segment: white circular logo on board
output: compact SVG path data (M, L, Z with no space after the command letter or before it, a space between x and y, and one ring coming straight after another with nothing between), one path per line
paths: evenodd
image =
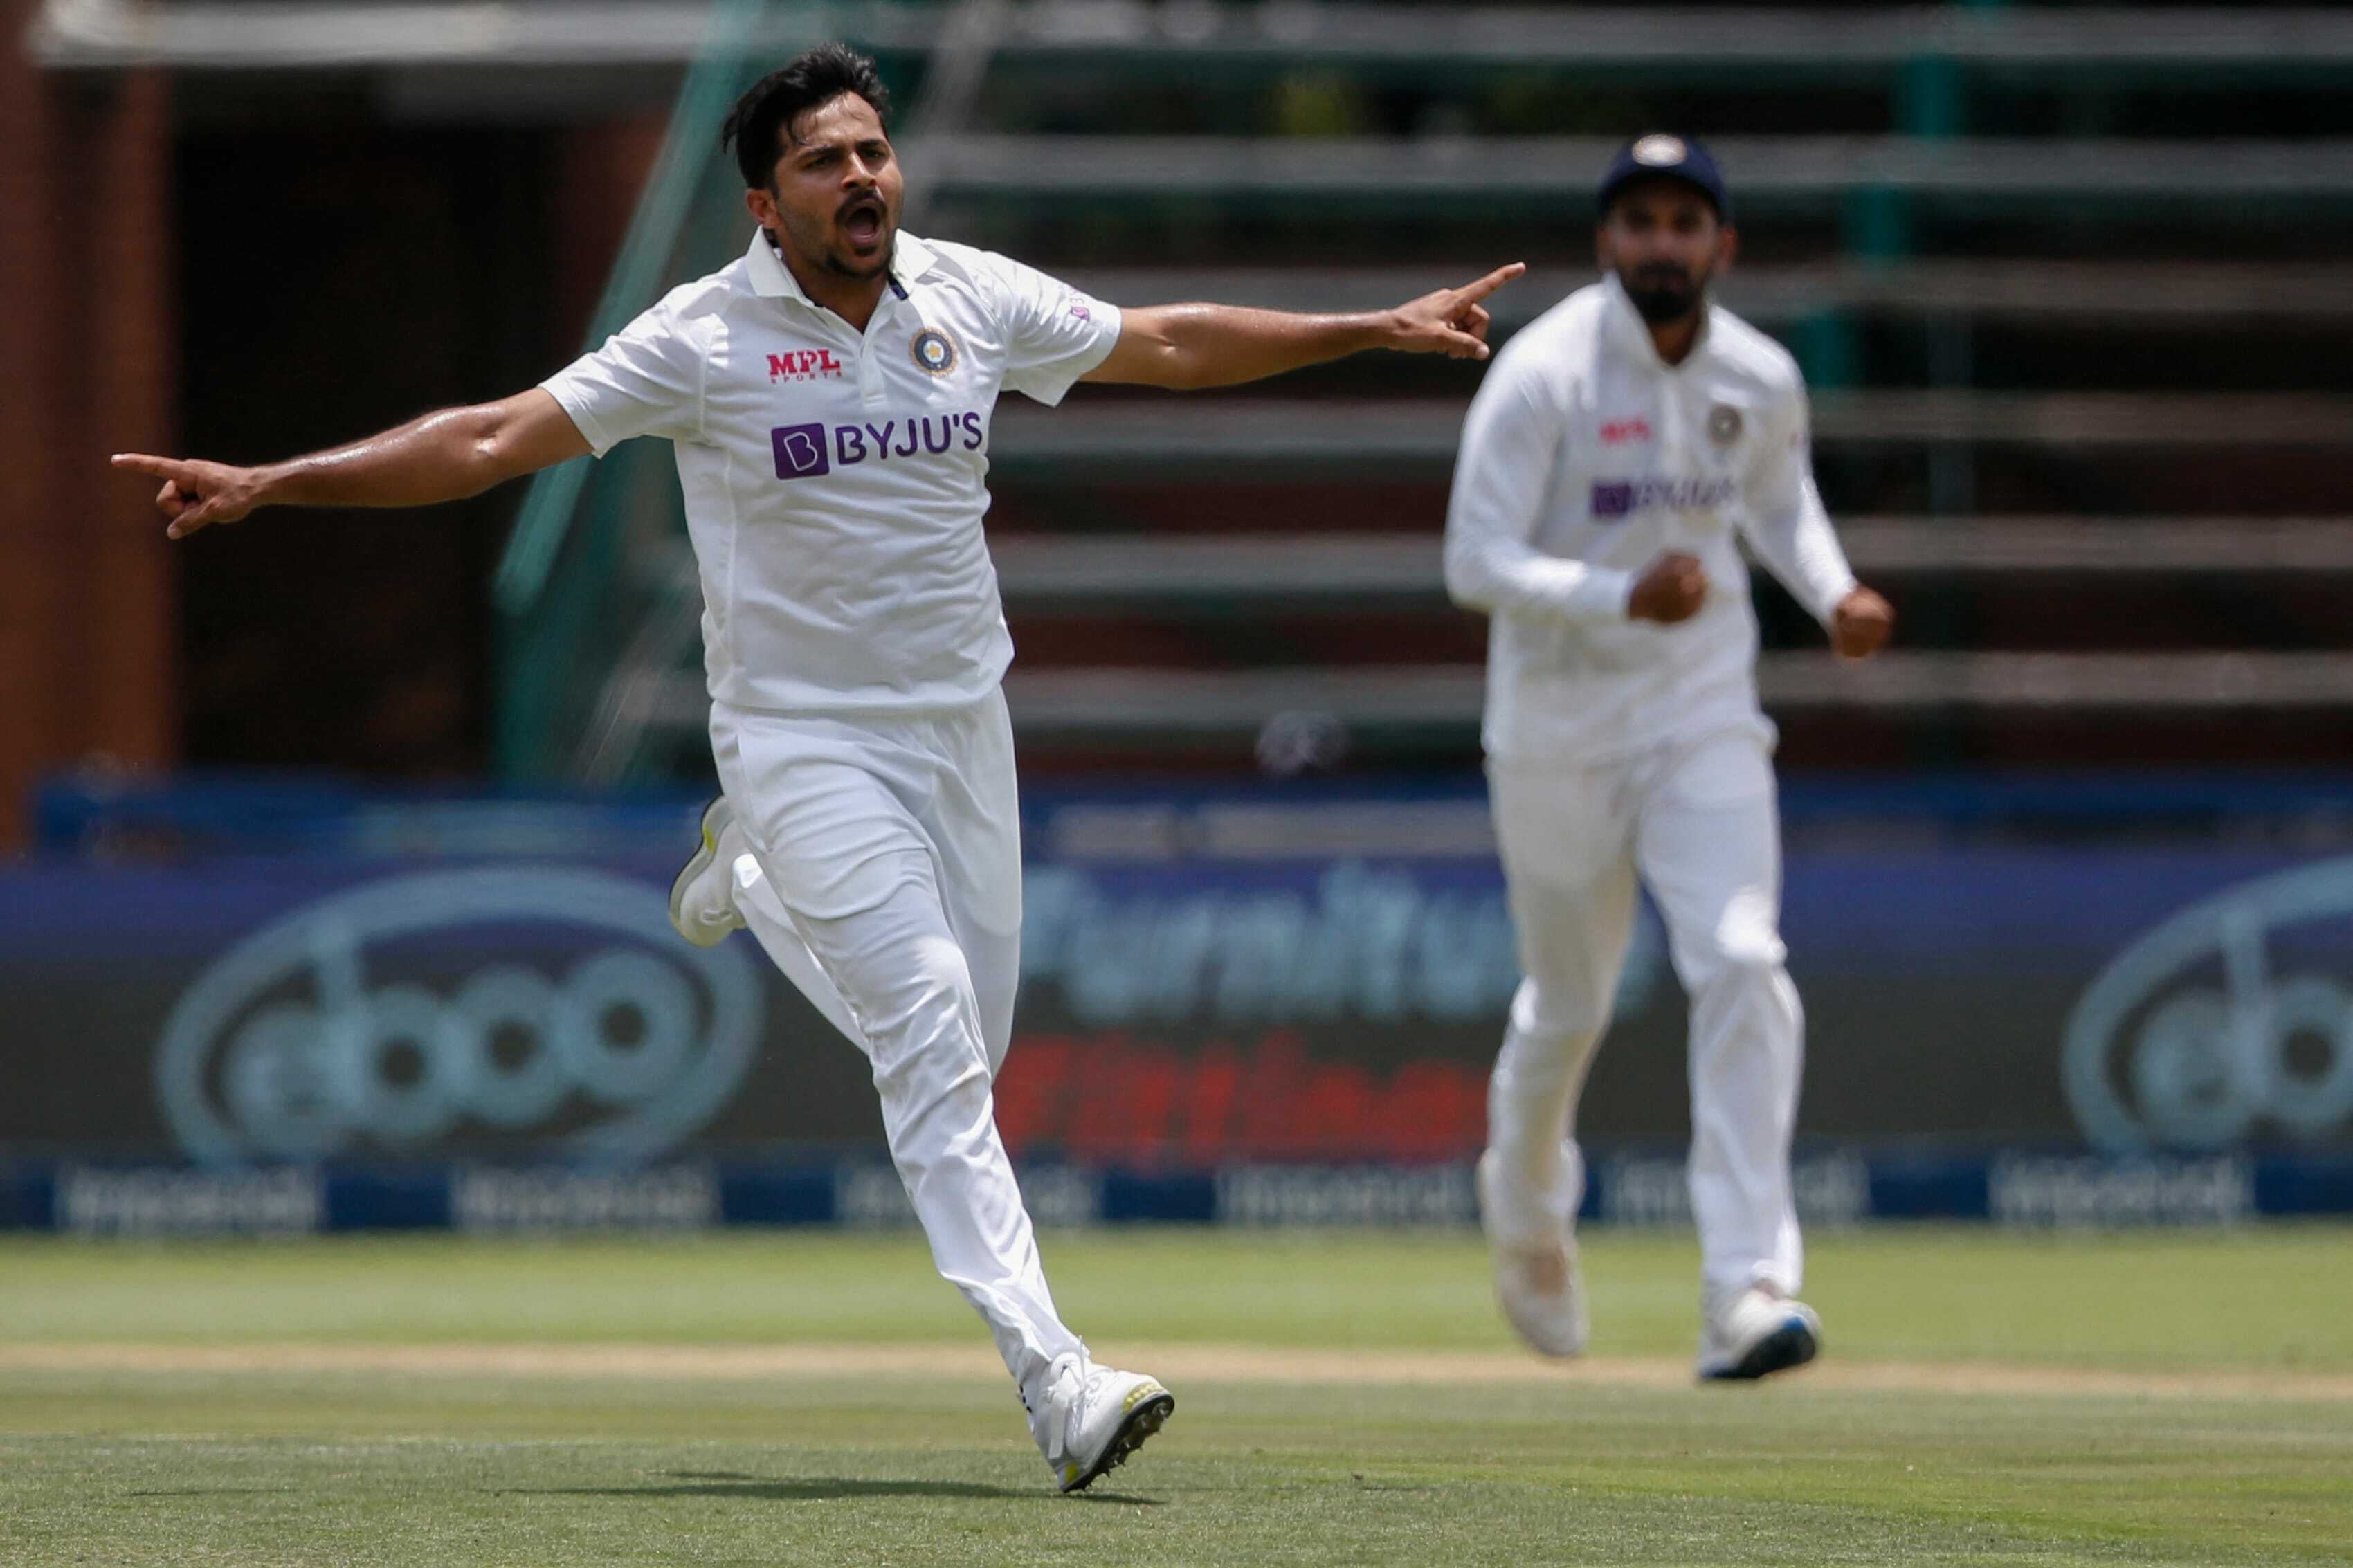
M2120 953L2084 993L2066 1027L2062 1065L2066 1094L2087 1140L2107 1152L2192 1152L2235 1147L2254 1134L2311 1141L2337 1136L2353 1119L2353 994L2344 966L2347 921L2353 917L2353 858L2340 858L2234 886L2176 914ZM2289 962L2328 965L2282 974Z
M754 1058L762 1026L763 988L742 946L691 949L676 942L659 889L588 868L518 866L418 873L362 884L305 907L246 937L198 976L168 1018L154 1065L163 1110L184 1151L199 1161L290 1160L423 1148L459 1130L531 1136L586 1157L648 1158L696 1131L730 1101Z
M1647 166L1672 166L1683 163L1687 156L1686 145L1681 138L1666 134L1652 134L1641 138L1634 145L1630 153L1635 162Z

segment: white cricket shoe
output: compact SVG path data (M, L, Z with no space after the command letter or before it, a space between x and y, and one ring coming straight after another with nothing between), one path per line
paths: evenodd
M1821 1323L1813 1310L1767 1286L1758 1285L1743 1290L1708 1316L1702 1333L1696 1370L1702 1380L1754 1380L1807 1363L1818 1356L1821 1342Z
M732 866L745 847L729 803L723 794L712 801L702 816L702 844L674 880L669 905L670 922L684 939L698 947L712 947L745 925L733 897Z
M1519 1191L1493 1149L1483 1152L1476 1171L1482 1224L1488 1238L1496 1295L1505 1318L1531 1348L1549 1357L1575 1357L1583 1352L1590 1332L1577 1248L1572 1233L1573 1218L1582 1196L1582 1161L1573 1146L1565 1151L1564 1188L1546 1204Z
M1082 1490L1102 1474L1120 1465L1161 1428L1175 1407L1174 1396L1155 1378L1098 1366L1074 1352L1057 1358L1045 1373L1042 1396L1031 1409L1032 1432L1062 1492Z

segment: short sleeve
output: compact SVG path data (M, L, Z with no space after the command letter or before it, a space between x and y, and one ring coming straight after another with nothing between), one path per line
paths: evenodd
M997 288L1008 353L1005 386L1049 405L1058 404L1072 384L1108 358L1121 333L1119 310L1045 273L993 253L987 258Z
M699 337L667 298L636 318L602 345L540 384L561 405L599 458L623 440L648 434L681 441L699 438L702 432L704 354Z

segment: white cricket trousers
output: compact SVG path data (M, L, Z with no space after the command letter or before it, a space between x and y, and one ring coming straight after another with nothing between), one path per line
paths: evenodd
M1688 1173L1708 1308L1757 1282L1794 1294L1801 1284L1802 1254L1788 1163L1802 1065L1802 1016L1778 932L1780 881L1778 807L1767 731L1760 725L1725 730L1602 767L1496 759L1489 763L1493 806L1524 973L1490 1088L1490 1146L1498 1152L1520 1224L1567 1219L1582 1192L1582 1161L1573 1137L1576 1106L1609 1011L1635 918L1638 874L1664 916L1672 963L1690 999L1688 1065L1693 1131Z
M711 731L720 778L761 872L734 876L737 908L769 956L870 1058L891 1152L939 1270L987 1321L1008 1369L1028 1394L1057 1355L1085 1348L1059 1318L1043 1274L1030 1222L994 1119L992 1084L1009 1044L1019 960L1022 868L1011 731L1001 692L966 708L891 717L797 718L712 703Z

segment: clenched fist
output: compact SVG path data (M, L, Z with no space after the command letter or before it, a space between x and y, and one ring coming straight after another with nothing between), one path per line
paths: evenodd
M1833 645L1840 657L1852 660L1866 658L1878 651L1891 637L1895 616L1890 602L1873 590L1859 585L1848 592L1835 609L1831 632Z
M1683 622L1700 610L1704 602L1710 584L1698 558L1680 552L1663 554L1639 576L1629 597L1628 616L1669 625Z

